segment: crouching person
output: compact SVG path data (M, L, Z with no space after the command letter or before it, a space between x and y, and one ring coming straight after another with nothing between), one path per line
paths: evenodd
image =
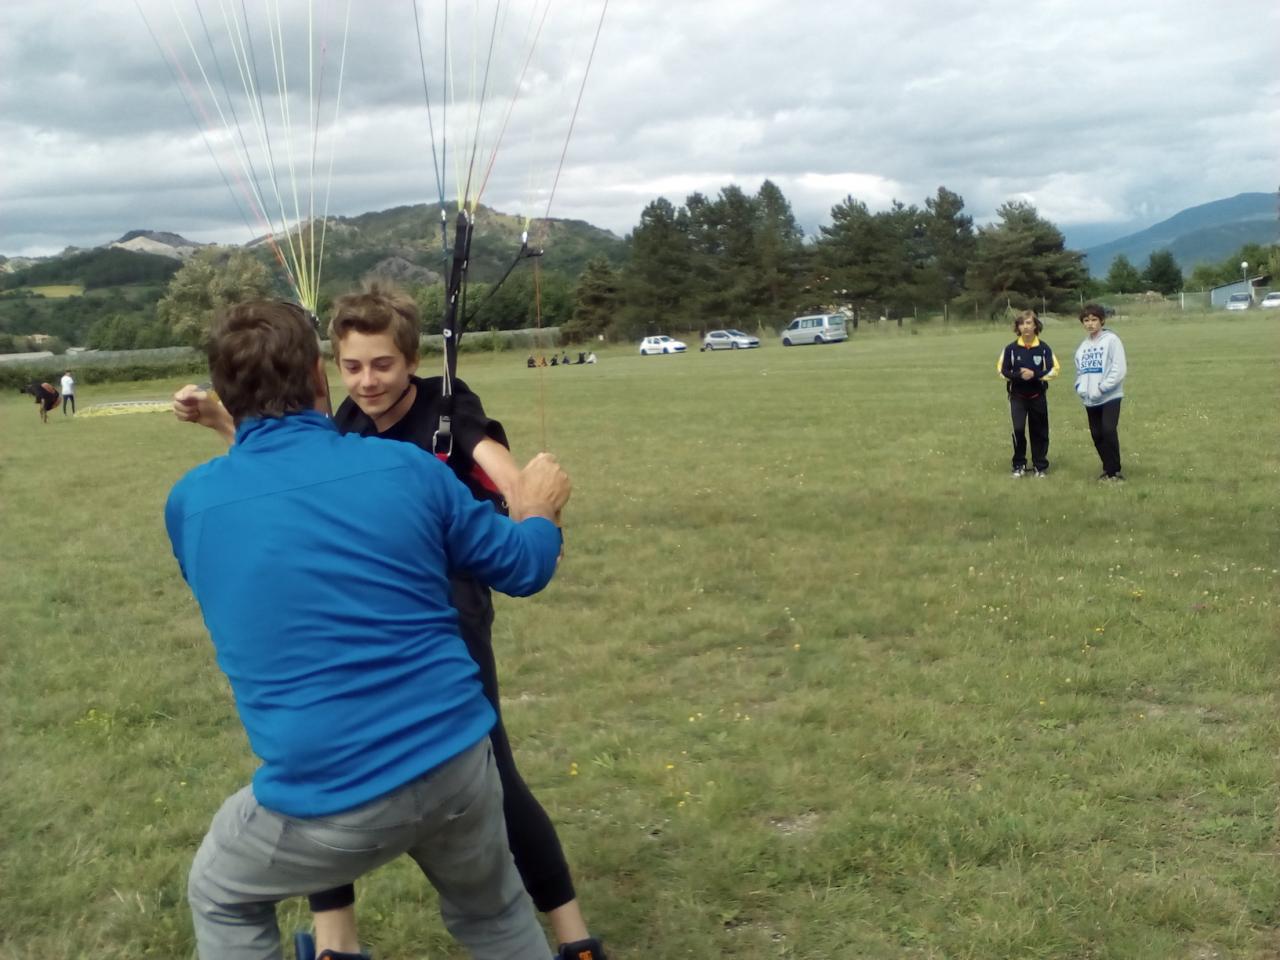
M477 958L550 958L549 949L508 848L500 786L487 736L496 719L461 636L450 598L449 572L461 569L508 595L535 594L552 578L562 542L555 519L570 495L570 482L553 457L541 453L518 476L516 523L471 496L443 463L414 445L340 434L324 414L326 376L313 329L303 310L289 303L261 302L237 305L216 322L208 349L212 383L237 427L229 453L192 470L175 485L165 507L165 523L180 567L197 600L253 751L262 761L250 784L228 798L214 818L192 865L188 891L201 960L276 960L282 956L275 903L349 883L404 853L412 858L437 890L445 927Z

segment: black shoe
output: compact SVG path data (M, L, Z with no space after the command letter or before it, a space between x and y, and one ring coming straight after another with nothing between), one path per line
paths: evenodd
M371 960L368 954L360 953L338 952L326 949L317 956L313 937L310 933L299 932L294 934L294 943L296 960Z
M608 960L600 941L594 937L560 945L556 960Z

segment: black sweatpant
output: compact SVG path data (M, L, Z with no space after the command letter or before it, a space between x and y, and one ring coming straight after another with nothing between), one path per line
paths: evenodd
M470 654L478 666L484 693L497 715L497 720L490 734L494 756L503 788L503 803L509 843L517 869L537 911L545 913L560 907L576 898L572 877L553 823L522 778L517 768L502 718L491 630L493 619L492 597L488 588L471 578L458 576L451 578L453 604L459 613L460 632ZM354 903L354 887L349 885L312 895L309 899L312 911L336 909Z
M1032 462L1036 470L1048 470L1049 422L1046 394L1042 393L1034 397L1026 397L1011 392L1009 396L1012 425L1012 441L1013 447L1012 468L1026 468L1027 454L1026 427L1030 429Z
M1118 436L1118 423L1122 399L1115 399L1099 406L1086 407L1090 431L1094 444L1102 464L1103 474L1110 477L1121 474L1121 460Z
M75 394L65 394L62 398L64 417L67 413L69 407L71 414L75 413Z

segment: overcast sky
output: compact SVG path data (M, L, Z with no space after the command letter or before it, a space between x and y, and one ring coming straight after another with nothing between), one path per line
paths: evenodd
M811 233L848 194L879 210L895 198L919 205L942 184L961 194L979 223L1010 198L1027 199L1071 236L1097 241L1099 224L1127 233L1197 203L1280 185L1280 4L1272 0L914 0L611 0L550 215L584 219L622 235L633 228L644 205L661 194L678 204L693 190L712 194L730 182L753 192L765 177L777 182ZM197 240L243 241L263 231L247 200L235 144L243 134L271 219L280 209L266 175L267 158L241 84L222 10L241 10L239 0L140 0L145 18L132 0L0 0L0 254L38 254L108 242L130 229L171 230ZM328 184L331 213L350 215L438 198L412 0L354 0L339 113L334 119L346 0L313 0L313 41L308 41L305 0L246 0L276 179L290 212L295 187L305 212L313 184L318 212ZM447 130L446 197L455 197L455 158L479 135L486 152L511 111L482 201L505 212L544 213L601 8L600 0L553 0L534 46L527 41L547 0L513 0L502 6L486 105L478 123L467 103L483 76L494 14L493 2L452 1L447 35L441 0L418 0L438 155ZM292 175L265 13L277 7L293 134ZM310 51L321 120L312 131L306 84ZM203 12L232 98L225 94L199 24ZM446 123L443 113L447 49L454 79ZM184 28L198 45L199 63L184 39Z

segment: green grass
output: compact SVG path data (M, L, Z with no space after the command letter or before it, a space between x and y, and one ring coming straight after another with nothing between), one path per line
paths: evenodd
M500 602L495 632L507 720L524 774L559 825L588 917L619 958L1112 958L1120 960L1275 957L1280 908L1275 836L1277 501L1280 344L1271 318L1117 320L1131 362L1121 429L1127 485L1102 487L1084 416L1066 381L1050 391L1053 472L1047 480L1008 478L1008 407L993 366L1007 330L860 331L847 345L639 358L632 347L604 351L599 366L526 371L522 354L466 354L462 374L506 425L520 459L547 443L575 477L562 574L538 599ZM160 514L167 488L191 465L218 452L215 438L156 413L40 424L30 403L0 397L3 627L0 808L0 956L52 960L190 956L184 872L213 811L254 767L196 609L169 553ZM360 884L362 930L381 958L460 957L434 915L434 898L412 868L398 863ZM172 383L86 387L79 402L164 397ZM1079 325L1061 322L1044 333L1069 364ZM302 921L300 903L284 907L286 930Z
M44 285L34 286L27 288L35 295L50 299L63 299L80 296L85 292L82 284L63 284L61 285Z

